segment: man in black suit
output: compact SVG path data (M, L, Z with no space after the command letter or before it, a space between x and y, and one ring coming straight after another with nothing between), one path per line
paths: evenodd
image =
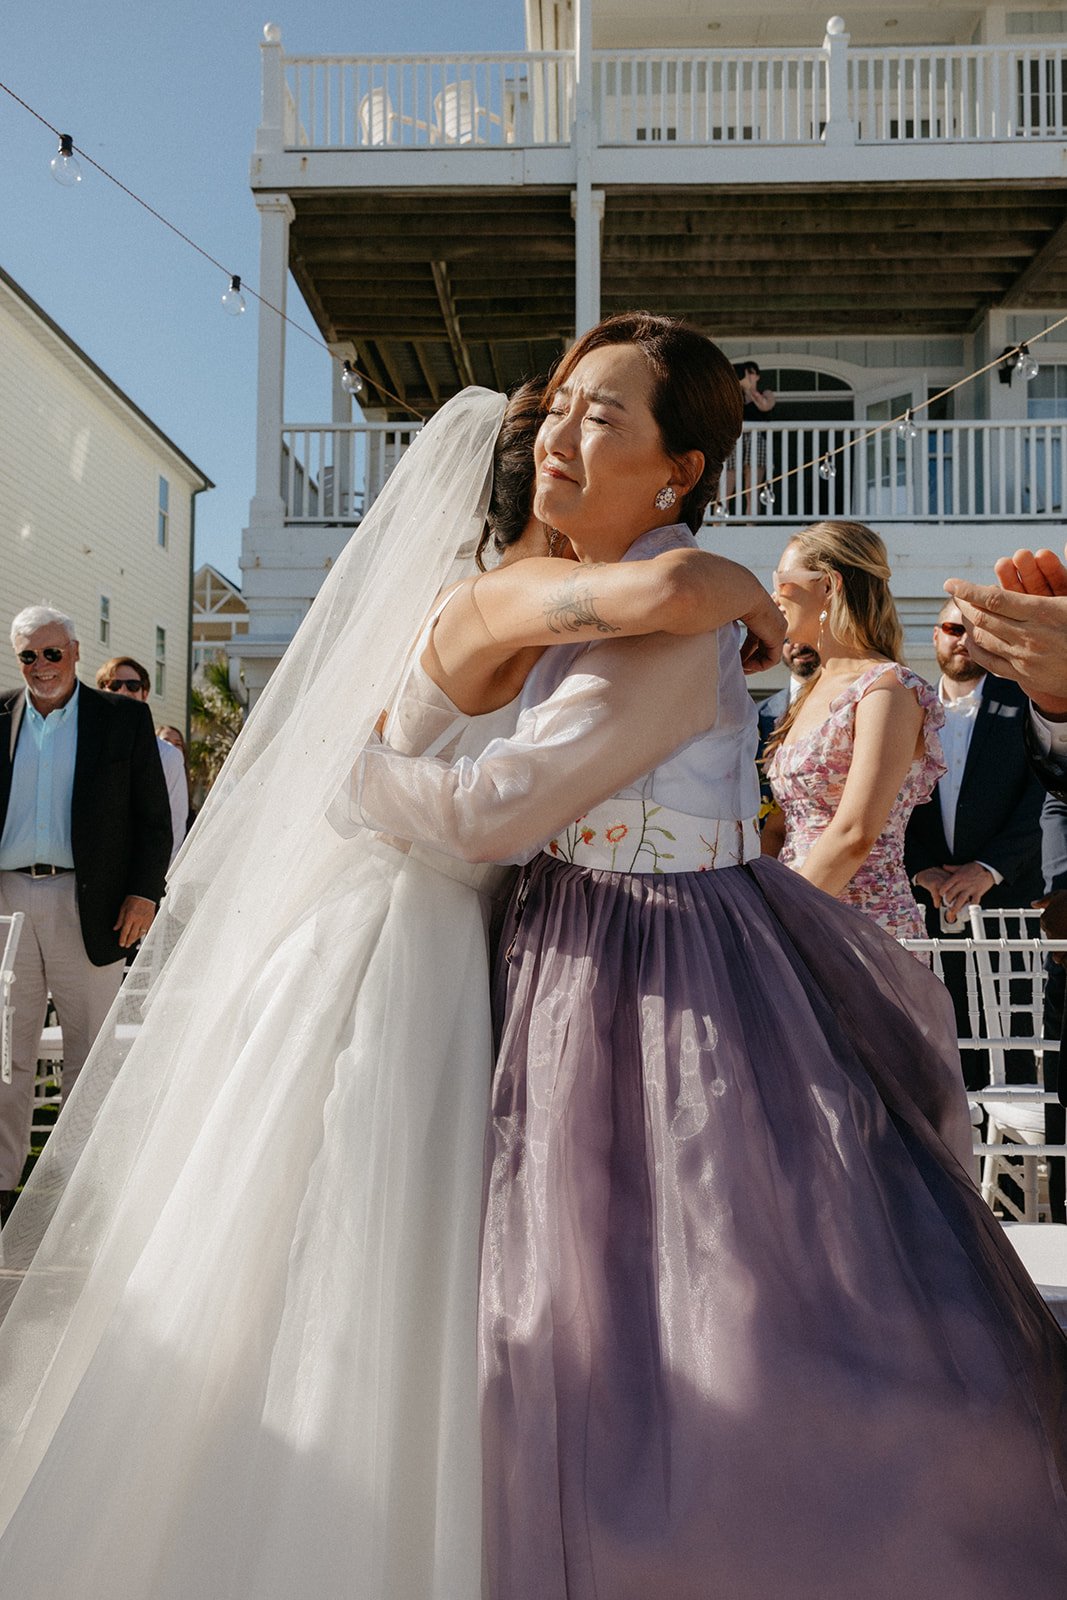
M952 578L944 586L958 606L966 626L970 652L983 667L1017 683L1030 700L1026 739L1032 769L1053 800L1046 810L1046 885L1054 889L1041 921L1048 938L1067 938L1067 889L1055 882L1062 864L1048 838L1050 815L1067 803L1067 566L1048 549L1035 553L1022 549L994 564L998 583L987 587ZM1061 1105L1067 1105L1067 1071L1060 1064L1067 1061L1067 1012L1062 983L1049 984L1046 994L1046 1027L1054 1036L1057 1019L1062 1033L1059 1052L1045 1057L1046 1086L1057 1091ZM1063 1142L1065 1124L1053 1106L1046 1113L1046 1139L1049 1144ZM1051 1199L1057 1219L1064 1204L1053 1170L1050 1174Z
M1014 683L987 675L970 654L962 617L954 602L945 604L934 633L935 651L942 673L938 691L947 716L942 738L947 768L929 801L915 808L907 828L905 850L906 867L927 911L927 925L934 938L945 930L937 913L943 908L950 926L962 918L969 903L1001 907L1029 906L1041 891L1041 786L1030 769L1026 745L1027 698Z
M996 907L1028 907L1041 892L1041 786L1030 769L1025 742L1027 699L1015 684L987 675L970 655L964 624L954 601L943 607L934 635L935 652L942 672L938 691L947 716L942 738L947 770L928 801L914 810L905 835L905 865L925 912L928 932L932 938L966 932L965 909L970 903ZM945 979L955 1002L960 1033L969 1033L963 961L958 958L945 961ZM987 1080L985 1053L963 1052L967 1087L976 1088Z
M30 607L15 618L10 634L26 687L0 695L0 911L26 914L16 960L15 1010L11 1083L0 1083L0 1211L9 1206L28 1151L37 1047L49 992L55 1003L64 1038L64 1093L70 1090L120 986L127 952L149 929L162 894L171 845L170 810L150 712L127 697L100 693L77 680L78 643L72 621L48 607Z

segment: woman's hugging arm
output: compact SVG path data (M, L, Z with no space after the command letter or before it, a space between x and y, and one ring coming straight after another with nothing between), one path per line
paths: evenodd
M681 548L646 560L595 565L537 558L520 560L482 575L443 612L435 630L435 648L446 672L458 656L472 651L504 658L521 649L661 632L682 635L706 633L734 621L742 621L777 659L785 629L779 612L754 575L740 564L707 552Z
M437 760L403 755L384 746L371 745L363 752L354 774L354 807L364 825L391 835L420 841L466 861L524 861L577 817L640 778L714 722L718 696L716 648L709 637L674 638L663 634L648 639L611 641L585 653L549 699L523 713L513 737L495 740L477 759L463 759L450 766Z

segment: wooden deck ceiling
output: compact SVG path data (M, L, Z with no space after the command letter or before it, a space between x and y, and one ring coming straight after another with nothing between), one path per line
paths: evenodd
M1067 305L1067 199L1061 185L972 184L750 188L609 189L603 230L602 313L642 307L693 319L713 337L769 338L883 334L960 335L976 328L988 309ZM290 264L325 338L355 344L363 370L422 412L430 412L468 382L503 388L550 365L574 331L574 237L568 191L518 191L294 192ZM406 414L389 402L390 415Z

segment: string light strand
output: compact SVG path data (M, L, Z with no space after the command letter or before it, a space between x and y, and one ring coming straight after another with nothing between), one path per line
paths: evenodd
M223 274L232 286L236 276L213 255L82 148L72 145L82 159L162 225ZM242 279L240 292L249 295L324 352L332 360L338 359L323 340L295 320ZM0 89L45 127L59 140L69 138L4 82L0 81ZM365 382L370 384L384 397L394 401L422 421L426 420L424 414L367 374L361 374Z

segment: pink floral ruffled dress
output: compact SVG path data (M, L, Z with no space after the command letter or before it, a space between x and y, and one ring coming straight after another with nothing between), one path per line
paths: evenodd
M933 687L901 664L886 662L872 665L832 702L826 722L797 740L776 749L766 773L785 820L785 842L779 858L783 864L798 869L838 808L853 758L856 704L886 672L892 672L901 684L913 690L924 712L923 753L911 766L884 829L867 858L838 898L870 915L894 938L926 937L923 914L912 893L904 865L904 832L914 806L927 800L945 769L939 736L945 715Z

